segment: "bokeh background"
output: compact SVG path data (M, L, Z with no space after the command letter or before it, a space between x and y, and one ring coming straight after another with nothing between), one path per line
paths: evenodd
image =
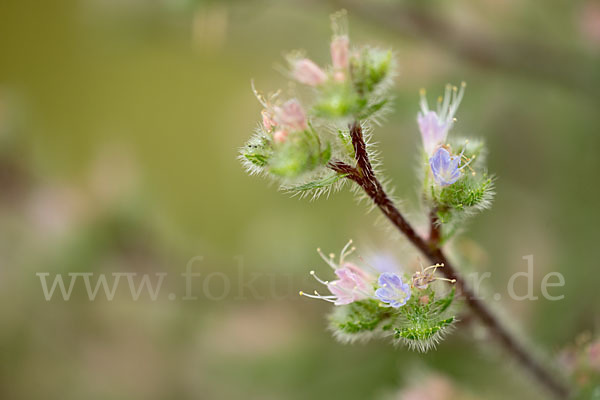
M564 301L490 301L510 326L528 336L530 344L553 354L597 327L600 301L598 262L600 110L600 4L596 1L473 0L440 1L325 1L63 0L57 1L1 0L0 5L0 399L408 399L406 387L433 388L439 399L542 399L546 396L468 319L437 351L422 355L379 342L350 346L338 344L325 330L328 304L297 297L297 290L314 288L308 270L328 271L314 250L337 251L352 237L363 254L382 252L402 260L412 251L402 239L389 232L345 191L314 202L287 197L263 180L245 175L235 156L259 119L260 107L249 88L252 77L264 92L288 85L277 69L284 51L303 47L319 63L328 60L329 13L341 8L348 9L353 42L394 47L400 70L394 89L394 111L377 133L386 173L418 222L414 153L419 140L415 119L421 86L434 95L448 82L469 82L455 131L483 138L490 144L489 168L497 175L495 207L470 222L468 231L453 243L468 269L493 273L487 292L505 294L509 275L527 268L522 256L535 255L535 295L546 272L559 271L565 276ZM80 281L67 302L57 294L46 302L37 273L49 274L135 272L142 274L168 273L156 301L145 294L133 301L124 279L111 302L102 295L90 302ZM182 301L186 263L197 256L194 266L194 300Z

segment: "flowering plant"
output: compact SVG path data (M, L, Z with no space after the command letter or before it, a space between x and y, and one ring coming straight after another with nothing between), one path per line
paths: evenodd
M330 328L338 339L345 342L381 337L388 337L413 349L427 351L441 341L457 322L455 296L460 297L467 310L495 335L510 354L554 395L563 399L569 394L566 386L517 340L474 293L442 249L463 225L465 219L489 207L494 194L493 177L488 174L485 165L485 148L482 141L453 137L451 131L467 84L447 85L443 96L438 97L435 109L430 109L425 90L421 90L420 109L416 116L422 142L418 167L422 181L422 199L429 221L429 235L420 235L402 214L380 177L378 154L372 147L372 129L390 109L389 91L394 77L395 63L391 50L351 46L344 11L332 16L333 36L330 45L331 65L323 68L298 51L288 56L290 78L311 89L314 100L301 102L296 98L282 98L280 92L266 96L253 89L263 107L262 120L254 135L240 151L240 159L249 173L264 175L276 180L284 191L314 198L350 184L356 193L369 201L418 249L431 265L411 273L398 268L393 271L379 271L362 260L348 260L355 250L350 243L343 248L337 262L333 253L328 258L319 249L319 254L333 270L334 280L323 280L312 270L313 277L329 292L322 294L316 290L311 293L299 292L305 296L330 302L335 306L330 317Z

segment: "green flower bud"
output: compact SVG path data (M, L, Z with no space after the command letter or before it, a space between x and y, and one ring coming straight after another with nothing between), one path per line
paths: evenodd
M323 88L319 98L314 106L314 111L317 116L330 119L349 117L357 115L366 104L366 100L360 97L352 87L344 83L332 83Z
M294 178L299 176L304 173L312 170L318 166L324 164L329 160L330 154L330 150L328 146L323 150L317 137L314 132L307 130L290 134L284 142L275 146L272 156L269 161L268 169L272 174L287 178Z
M375 91L380 84L389 76L392 65L392 54L390 50L385 50L369 48L365 48L359 54L352 58L351 63L351 73L354 84L357 90L361 95L365 96Z

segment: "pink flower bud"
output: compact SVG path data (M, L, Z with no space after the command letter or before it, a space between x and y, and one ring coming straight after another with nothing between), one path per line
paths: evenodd
M277 126L277 124L273 119L267 110L264 110L261 112L263 123L264 128L269 132L273 129L273 127Z
M273 137L274 141L279 144L285 142L286 139L288 135L288 132L285 130L278 130L274 132Z
M302 58L294 62L293 73L294 78L301 83L311 86L318 86L322 84L327 80L327 76L323 70L312 61L306 58Z
M344 82L346 78L346 73L342 71L336 71L335 73L334 71L333 77L336 82Z
M282 126L292 131L300 131L308 129L306 116L304 110L296 99L289 100L280 107L275 107L276 121Z
M348 68L349 60L349 41L348 36L345 35L341 36L336 36L332 41L330 47L332 62L334 69L339 70L344 70Z

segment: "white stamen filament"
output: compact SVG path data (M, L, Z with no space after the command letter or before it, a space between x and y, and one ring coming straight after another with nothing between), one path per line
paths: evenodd
M437 280L447 281L451 283L455 283L456 281L456 279L451 279L439 277L435 277L436 281Z
M318 253L321 257L329 266L335 270L338 268L338 267L333 260L333 257L327 258L322 252L320 248L316 248Z
M424 89L420 89L420 106L423 114L425 114L429 112L428 103L427 104L426 94L426 90Z
M348 248L352 243L354 241L350 240L341 251L339 265L342 266L346 257L353 253L356 249L357 248L353 247L348 250Z
M315 271L311 270L310 273L318 282L324 285L326 285L330 282L321 279L316 275Z
M449 109L452 93L452 85L448 84L447 83L445 90L443 102L441 105L438 115L441 121L446 121L448 117L451 117L449 113Z
M331 303L335 303L335 300L332 299L335 297L322 296L318 294L319 293L315 291L316 294L314 295L308 294L304 292L300 291L302 292L299 292L301 296L303 296L311 298L323 300Z

